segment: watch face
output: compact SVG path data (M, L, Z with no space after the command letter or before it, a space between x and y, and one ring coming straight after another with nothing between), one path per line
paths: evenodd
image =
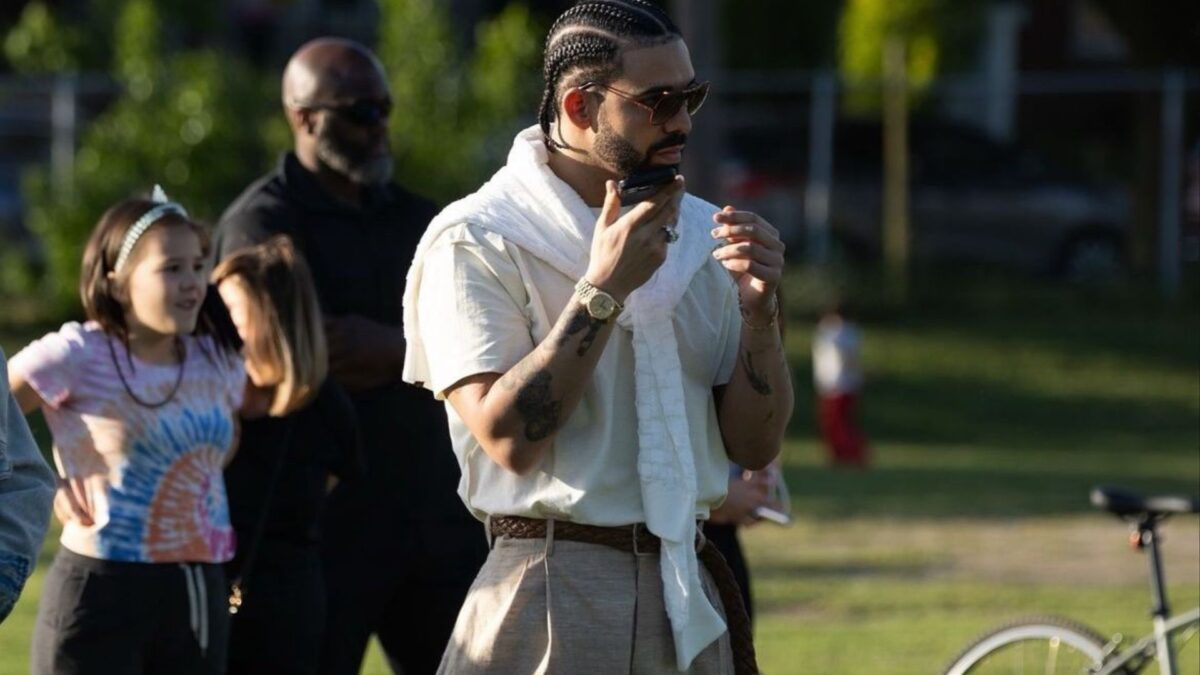
M595 318L603 320L609 318L615 309L615 303L613 299L605 294L597 293L588 300L587 309L590 315Z

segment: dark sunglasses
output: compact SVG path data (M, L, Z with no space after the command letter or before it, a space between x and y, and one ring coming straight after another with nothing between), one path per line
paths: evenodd
M352 103L344 105L330 105L316 104L301 106L308 109L330 111L349 122L358 126L375 126L387 120L392 109L392 101L385 99L358 99Z
M689 115L695 115L706 100L710 87L710 82L703 82L678 91L663 91L637 96L598 82L591 81L578 86L582 91L592 87L601 88L649 111L649 120L652 125L661 126L674 117L685 105Z

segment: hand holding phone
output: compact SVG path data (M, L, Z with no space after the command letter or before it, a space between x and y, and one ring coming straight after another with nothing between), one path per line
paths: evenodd
M657 193L659 189L673 181L678 173L674 166L661 166L635 172L618 182L618 189L621 205L625 206L643 201Z

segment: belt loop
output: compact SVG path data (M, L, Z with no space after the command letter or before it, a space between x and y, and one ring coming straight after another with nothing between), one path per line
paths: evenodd
M492 527L492 516L490 513L485 516L485 537L489 551L493 548L494 540L491 527Z
M698 521L696 524L695 551L698 553L704 549L708 542L703 529L703 521Z
M630 530L632 538L632 549L635 557L639 557L643 555L650 555L648 554L643 554L639 549L639 536L640 528L644 527L642 523L635 523L631 526Z
M546 521L545 551L546 557L553 556L555 536L554 538L555 526L555 520L549 517Z

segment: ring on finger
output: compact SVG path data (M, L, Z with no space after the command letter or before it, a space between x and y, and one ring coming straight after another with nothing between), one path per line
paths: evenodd
M676 242L679 238L679 234L675 226L663 226L662 229L667 243L670 244Z

